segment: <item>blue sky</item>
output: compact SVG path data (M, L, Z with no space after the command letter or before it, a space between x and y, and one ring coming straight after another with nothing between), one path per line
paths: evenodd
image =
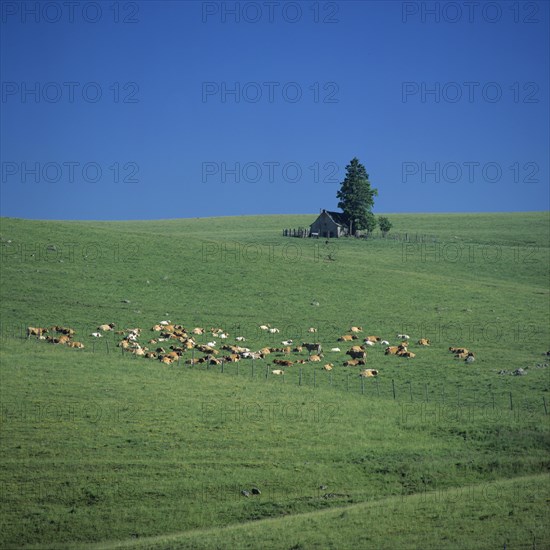
M365 166L373 186L379 189L374 212L476 212L547 210L549 206L549 2L284 2L74 2L72 9L63 2L2 2L0 65L2 86L0 130L2 216L44 219L148 219L234 215L312 213L337 207L336 193L348 162L356 155Z

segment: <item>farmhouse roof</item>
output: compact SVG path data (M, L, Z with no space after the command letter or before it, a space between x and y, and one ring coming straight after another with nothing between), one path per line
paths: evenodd
M329 215L336 224L343 226L347 226L349 222L347 217L344 213L340 212L335 212L331 211L323 210L325 213Z

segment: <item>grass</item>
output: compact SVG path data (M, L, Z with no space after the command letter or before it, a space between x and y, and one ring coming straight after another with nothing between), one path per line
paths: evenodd
M342 532L359 547L366 548L408 549L449 547L467 549L481 548L480 540L492 541L492 547L525 548L546 548L550 542L547 532L548 512L547 494L550 488L547 476L534 476L463 487L457 490L427 491L409 497L395 497L281 518L256 521L222 528L217 527L180 534L150 538L142 542L135 540L86 546L91 549L137 548L160 549L258 548L258 540L263 548L342 548ZM392 525L388 530L388 517L392 517Z
M458 215L392 215L392 232L437 235L438 243L403 243L387 239L330 241L282 238L281 228L308 225L313 216L282 216L130 222L43 222L2 218L0 227L2 324L1 379L1 547L70 547L91 543L140 547L139 539L154 548L317 547L404 547L492 548L504 545L550 547L542 526L548 503L532 489L547 487L550 439L547 411L550 369L542 367L549 342L549 213ZM101 323L147 328L165 318L190 326L223 326L232 337L242 333L251 349L293 338L296 342L312 340L307 328L314 325L325 350L338 345L342 351L324 357L337 365L331 374L307 364L291 367L283 377L265 376L265 362L244 362L212 368L166 365L121 354L113 339L95 340L88 335ZM418 357L409 361L384 355L383 347L369 348L367 366L381 371L377 380L359 381L357 369L341 368L347 346L337 340L352 324L395 342L397 331L433 340L430 348L411 345ZM86 349L72 350L21 338L21 326L73 326ZM500 487L502 499L482 498L472 503L432 503L424 495L485 485ZM461 344L477 352L473 365L457 362L446 348ZM256 327L265 322L282 329L278 335L267 335ZM499 375L497 371L528 367L526 376ZM256 485L263 493L245 498L239 492Z

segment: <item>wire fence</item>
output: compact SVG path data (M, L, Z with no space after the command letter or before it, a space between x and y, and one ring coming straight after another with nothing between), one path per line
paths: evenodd
M334 367L332 371L308 362L303 366L294 365L288 368L282 367L264 359L244 359L236 361L219 360L218 364L210 364L208 360L200 362L204 355L193 348L184 355L178 355L178 359L171 364L162 367L216 372L223 375L245 377L254 380L262 380L268 383L289 384L304 388L328 388L335 391L364 396L369 399L391 400L404 404L419 404L466 410L470 408L483 409L489 416L491 411L511 411L516 418L521 414L523 418L540 414L548 415L549 403L545 394L534 395L528 399L508 389L494 388L491 383L484 387L480 384L470 385L455 383L396 379L380 375L370 376L362 376L356 367ZM114 344L107 339L92 341L87 351L93 353L120 354L124 361L158 361L140 356ZM44 344L40 340L15 337L15 340L27 345Z
M344 392L376 399L391 399L402 404L407 403L430 405L465 410L473 408L483 409L488 417L495 418L496 414L489 411L511 411L519 419L520 413L524 419L542 413L548 416L548 402L545 395L528 399L523 396L519 397L509 390L495 390L492 386L471 388L458 384L444 384L435 385L428 382L421 383L377 376L365 377L351 367L337 367L339 371L327 371L320 367L311 366L303 367L291 366L290 370L276 369L277 365L261 360L252 359L234 362L221 361L220 364L196 363L192 357L191 361L181 358L172 365L176 367L191 368L228 375L247 377L254 380L263 380L269 383L290 384L305 388L329 388L340 392ZM427 408L425 414L431 414ZM432 409L433 415L438 412ZM281 374L273 373L280 370Z
M434 235L415 232L391 232L385 233L378 231L366 233L360 232L350 237L351 238L357 238L369 240L378 239L390 240L402 242L415 243L435 243L439 242L438 236ZM286 228L282 229L282 236L289 237L306 238L310 237L327 238L317 233L312 233L309 228L299 227L297 228ZM348 237L348 235L344 235L343 238Z

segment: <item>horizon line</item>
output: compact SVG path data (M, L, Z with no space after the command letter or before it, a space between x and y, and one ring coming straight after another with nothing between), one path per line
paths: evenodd
M229 215L200 216L169 218L129 219L55 219L33 218L27 218L11 216L0 216L0 220L42 221L43 222L102 222L106 223L111 222L143 222L166 221L189 220L201 220L219 218L239 218L262 217L299 216L319 216L320 213L296 213L292 214L284 213L279 213L275 214L251 214ZM545 210L505 211L486 211L464 212L381 212L374 215L379 216L387 216L420 215L424 216L429 215L437 216L442 215L494 215L509 214L550 213L550 209Z

